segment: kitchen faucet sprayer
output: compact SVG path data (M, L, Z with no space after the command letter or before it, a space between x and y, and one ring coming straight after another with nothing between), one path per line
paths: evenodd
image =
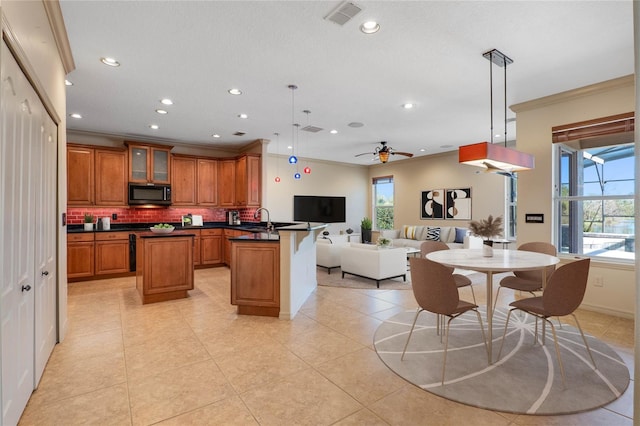
M270 214L269 210L263 207L259 207L254 213L254 219L257 219L259 215L259 212L263 210L267 213L267 228L268 232L274 231L273 230L273 226L271 223L270 218Z

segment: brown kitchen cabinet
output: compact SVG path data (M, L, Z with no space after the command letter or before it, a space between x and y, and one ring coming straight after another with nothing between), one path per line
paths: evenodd
M193 251L194 266L200 266L201 264L201 231L197 229L189 229L189 232L194 234L194 253Z
M170 167L170 152L173 147L147 144L141 144L133 142L125 142L129 149L129 182L170 184L171 180Z
M188 297L188 291L194 289L194 269L193 254L194 236L186 232L178 231L174 233L163 235L155 234L151 236L141 235L137 242L136 259L137 268L136 273L136 288L144 304Z
M236 159L225 159L223 160L218 160L218 187L219 207L235 207L236 203L235 199L236 193Z
M70 280L81 278L85 278L94 276L94 233L79 233L77 234L68 234L67 239L67 275Z
M280 299L280 249L279 242L237 241L231 240L231 304L236 305L239 314L272 316L279 317Z
M127 205L127 151L119 148L97 147L69 144L67 148L67 186L68 206L72 207L81 206L116 206L123 207Z
M95 233L95 275L105 275L129 272L130 268L129 247L129 232L105 232L105 233Z
M95 206L125 206L128 204L127 183L127 151L118 149L119 150L95 149Z
M200 238L201 250L201 265L214 265L223 263L223 229L202 229Z
M254 154L248 154L240 157L236 160L236 184L235 203L237 207L259 207L261 200L261 156Z
M219 206L218 191L218 160L199 158L197 161L197 181L195 186L196 190L196 194L197 204L203 206Z
M67 145L67 200L69 206L93 206L95 201L94 174L94 161L95 149L88 147Z
M172 192L172 204L182 206L194 206L197 204L196 191L196 184L199 180L197 176L197 159L193 157L189 157L172 155L172 178L171 182Z

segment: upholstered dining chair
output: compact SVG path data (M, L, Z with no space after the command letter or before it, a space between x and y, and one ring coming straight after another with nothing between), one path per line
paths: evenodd
M409 261L413 293L419 306L416 312L413 323L402 353L401 360L403 360L417 320L420 313L426 311L448 317L445 334L442 374L442 385L444 383L449 331L449 327L452 320L469 311L474 311L478 317L485 347L488 353L487 345L481 317L477 309L477 305L459 299L458 291L450 268L424 258L411 258Z
M426 241L421 244L421 257L425 258L427 254L436 251L445 250L449 250L449 246L445 243L441 241ZM458 288L469 286L471 290L474 303L477 304L471 280L467 277L463 275L459 274L453 274L453 276L455 283ZM455 268L448 268L453 272Z
M554 325L548 318L554 316L558 317L572 315L579 330L588 353L595 369L597 369L596 364L577 318L574 313L581 303L585 293L590 263L590 259L583 259L561 266L553 272L541 296L523 299L510 303L511 308L507 316L502 342L498 356L499 361L511 314L515 310L521 310L537 318L536 320L534 344L537 340L538 328L538 318L543 320L542 337L543 345L545 338L545 323L550 324L555 344L556 353L562 375L563 383L566 387L564 370L557 337Z
M502 279L496 292L496 297L493 305L495 311L501 287L508 288L514 290L528 292L535 297L535 291L542 291L546 283L543 284L543 270L539 270L523 271L514 271L512 276L508 276ZM546 254L553 256L557 256L557 251L555 246L549 243L543 242L530 242L519 245L518 250L528 251ZM546 276L547 282L555 269L555 265L546 267Z

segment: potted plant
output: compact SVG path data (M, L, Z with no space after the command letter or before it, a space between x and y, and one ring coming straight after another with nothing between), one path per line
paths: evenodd
M94 226L93 224L94 220L94 216L92 214L88 213L84 213L84 230L87 231L92 231Z
M502 223L502 217L500 216L494 219L492 215L489 215L487 219L483 219L478 221L471 221L469 224L469 229L472 235L480 237L484 239L483 244L483 256L488 257L493 257L493 242L491 238L499 235L503 232Z
M383 237L379 237L377 240L376 244L380 247L385 248L390 247L391 243L391 240L387 238Z
M369 243L371 242L371 238L372 222L370 218L366 217L364 217L361 222L361 232L362 242L365 243Z

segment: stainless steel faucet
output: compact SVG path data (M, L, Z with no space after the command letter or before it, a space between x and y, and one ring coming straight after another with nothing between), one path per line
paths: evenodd
M263 210L267 213L267 228L268 232L270 232L274 230L273 226L270 220L270 214L269 210L263 207L259 207L254 213L254 219L257 219L259 215L259 212Z

